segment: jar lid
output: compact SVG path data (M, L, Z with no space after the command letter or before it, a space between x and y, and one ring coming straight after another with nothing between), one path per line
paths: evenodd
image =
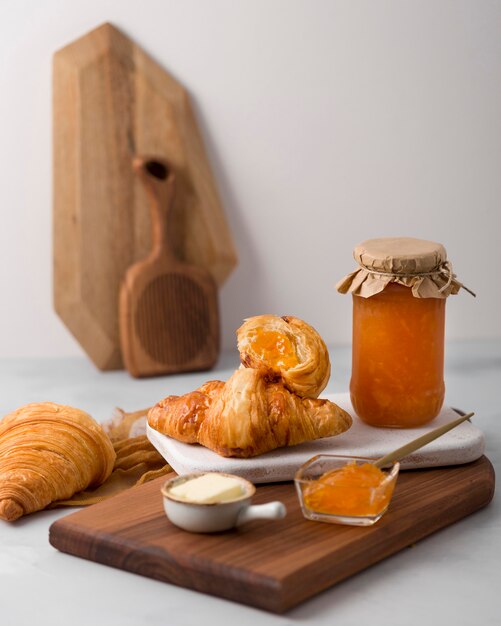
M442 244L430 241L406 237L373 239L365 241L355 247L353 255L359 265L359 269L343 278L336 286L337 290L342 293L348 292L365 297L369 297L382 291L391 281L411 288L414 296L420 298L445 298L463 288L475 295L458 281L447 258L446 250Z

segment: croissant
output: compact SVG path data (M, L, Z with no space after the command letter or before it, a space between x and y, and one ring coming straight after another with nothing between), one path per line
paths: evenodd
M267 383L262 371L244 368L236 371L226 383L220 383L219 393L215 392L212 397L207 396L203 403L199 402L200 389L184 396L174 398L172 403L166 403L166 414L163 420L155 422L162 433L182 441L188 439L180 439L177 421L190 412L192 406L204 406L203 412L198 412L199 419L190 423L191 430L189 443L197 442L225 457L253 457L283 446L290 446L318 438L337 435L347 430L352 422L350 415L333 403L327 400L301 398L291 393L280 383ZM149 425L154 426L150 417L153 413L153 408L148 417Z
M243 324L236 332L241 361L245 367L261 370L269 381L281 381L288 390L302 397L317 397L326 386L330 375L330 362L327 347L317 331L311 326L298 318L291 316L260 315L246 319Z
M156 404L148 413L148 423L151 427L180 441L187 443L196 443L199 427L206 416L210 405L214 398L218 396L224 386L224 382L215 380L207 382L193 392L180 396L168 396Z
M87 413L72 407L47 402L29 404L18 409L0 421L0 518L11 522L23 515L43 509L53 501L69 499L73 494L89 487L97 486L106 480L112 471L116 455L112 443L97 422Z

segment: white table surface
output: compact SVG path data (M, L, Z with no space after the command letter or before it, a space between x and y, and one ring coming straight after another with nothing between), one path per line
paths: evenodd
M69 510L46 511L24 518L13 524L0 521L0 626L53 626L61 624L108 626L204 626L208 624L235 624L243 626L268 626L302 623L319 625L368 626L394 624L401 626L432 624L461 626L501 624L501 508L499 496L488 507L402 551L299 606L282 617L59 553L48 542L48 527ZM237 362L235 354L224 354L213 372L134 381L124 372L101 373L86 359L0 360L0 416L27 402L49 400L73 405L88 411L98 420L107 419L117 405L127 410L143 408L171 393L185 393L209 378L226 379ZM501 473L501 341L449 343L447 347L446 366L447 404L476 413L475 422L486 434L486 452L497 472ZM326 392L340 392L347 389L350 375L350 348L331 350L333 375Z

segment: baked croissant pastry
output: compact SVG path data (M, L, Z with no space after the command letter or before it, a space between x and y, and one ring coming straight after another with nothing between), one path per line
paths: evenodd
M148 424L156 430L185 443L197 443L197 438L199 427L206 416L213 399L219 395L225 383L221 381L215 380L207 382L194 391L182 396L168 396L156 404L148 413Z
M288 390L302 397L317 397L326 386L330 375L330 362L327 347L317 331L310 325L296 317L288 316L261 315L246 319L243 324L236 332L241 361L245 367L262 370L269 381L281 381Z
M0 518L11 522L23 515L43 509L53 501L69 499L73 494L89 487L98 486L108 478L112 471L116 455L112 443L97 422L88 414L78 409L48 402L29 404L18 409L0 421Z
M225 457L253 457L283 446L291 446L307 441L339 434L347 430L352 424L351 416L335 404L327 400L301 398L290 392L280 383L267 383L261 370L243 368L236 371L212 398L207 397L208 408L198 414L199 419L193 422L192 439L190 443L197 442ZM168 415L162 420L155 422L162 433L182 441L176 421L183 420L183 414L189 414L194 394L199 394L199 389L165 404ZM153 420L148 416L148 423L153 427ZM194 404L200 406L197 395Z

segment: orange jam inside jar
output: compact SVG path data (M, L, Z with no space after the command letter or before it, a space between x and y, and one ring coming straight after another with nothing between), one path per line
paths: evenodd
M384 238L364 241L354 249L354 257L360 267L338 283L337 288L341 293L353 293L353 329L351 398L354 409L362 420L373 426L401 428L417 427L433 420L439 413L444 400L444 350L445 304L447 296L458 292L461 287L470 291L456 279L444 248L440 243L410 238Z
M348 517L377 516L384 512L388 506L395 486L395 482L387 479L387 475L371 463L364 463L360 465L353 461L340 468L329 471L316 480L311 482L304 491L304 503L310 509L320 513Z
M390 282L381 293L368 298L353 295L353 328L352 373L350 388L352 404L358 416L367 423L375 426L392 427L414 427L427 423L437 416L443 404L445 389L443 374L444 358L445 299L429 298L414 298L411 288Z

